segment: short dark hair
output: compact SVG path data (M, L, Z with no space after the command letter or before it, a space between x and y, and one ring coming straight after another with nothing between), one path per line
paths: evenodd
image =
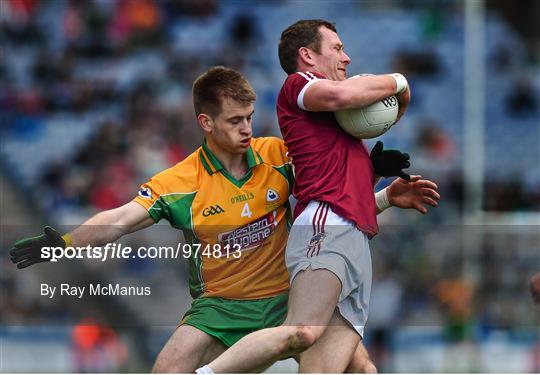
M319 19L301 20L288 27L282 32L278 49L280 64L284 71L288 74L294 74L297 70L297 62L298 50L302 47L307 47L319 53L321 46L321 35L319 29L321 26L337 33L335 24L325 20Z
M249 82L238 72L232 69L222 66L216 66L209 69L195 80L192 89L194 108L197 116L203 112L213 117L217 116L221 113L223 98L229 98L246 105L252 103L256 100L256 94Z

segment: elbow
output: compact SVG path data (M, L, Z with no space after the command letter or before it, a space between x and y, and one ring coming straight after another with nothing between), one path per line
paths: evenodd
M337 95L333 102L334 107L334 111L346 109L349 109L353 107L353 103L350 97L351 96L346 95L342 92Z
M344 109L350 108L351 102L347 95L341 90L337 88L328 93L328 97L326 98L326 102L327 110L333 112Z
M101 224L106 225L113 231L115 232L119 231L122 226L125 225L124 218L122 214L121 207L101 212L96 215L97 222Z

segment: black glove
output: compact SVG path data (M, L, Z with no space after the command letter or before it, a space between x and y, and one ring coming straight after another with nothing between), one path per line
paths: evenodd
M387 177L397 176L409 181L411 176L402 171L402 169L410 168L409 156L407 153L403 153L398 150L383 150L383 142L378 141L372 150L370 156L374 169L376 175Z
M64 240L58 232L47 225L44 229L44 234L36 237L25 238L16 242L10 250L11 261L16 264L19 269L25 268L35 263L46 262L50 261L50 258L41 258L41 251L42 247L60 247L65 248L66 244Z

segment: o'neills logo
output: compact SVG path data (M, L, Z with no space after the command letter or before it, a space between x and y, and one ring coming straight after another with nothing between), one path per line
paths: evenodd
M273 211L253 222L229 232L222 233L218 235L218 240L222 246L228 245L232 246L236 244L241 245L241 250L243 251L250 250L258 246L273 233L278 224L276 210Z

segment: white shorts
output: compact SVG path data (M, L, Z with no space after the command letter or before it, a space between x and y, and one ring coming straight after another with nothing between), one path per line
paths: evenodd
M372 265L368 239L364 233L357 229L353 223L335 214L327 203L312 201L294 222L290 233L286 251L286 263L290 276L291 282L298 273L310 267L314 269L327 269L336 275L341 282L342 287L337 306L341 315L353 326L360 336L363 336L364 327L367 321L372 280Z

